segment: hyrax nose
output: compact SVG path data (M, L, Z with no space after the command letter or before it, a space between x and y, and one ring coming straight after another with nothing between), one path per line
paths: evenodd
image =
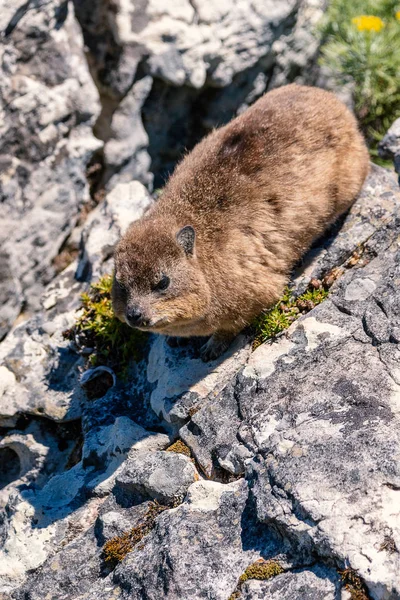
M135 326L139 325L142 321L142 317L143 317L141 310L137 307L131 307L127 309L126 316L127 320L130 325Z

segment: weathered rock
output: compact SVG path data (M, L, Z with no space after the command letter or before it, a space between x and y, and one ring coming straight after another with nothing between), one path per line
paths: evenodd
M116 485L124 490L138 497L150 497L162 503L170 503L185 496L188 488L198 477L194 466L190 459L182 454L167 452L135 452L130 454L121 471L116 478Z
M95 131L105 141L106 179L111 177L111 184L135 177L148 184L153 177L148 172L150 158L156 186L162 185L164 174L171 170L186 148L190 148L209 129L228 120L255 100L272 85L281 85L298 78L309 81L315 77L309 65L314 64L319 41L313 30L322 13L324 0L287 0L283 2L254 0L250 2L225 0L216 6L208 0L192 2L185 0L166 6L155 1L137 4L119 0L111 6L105 1L73 0L89 51L90 64L101 92L103 110ZM276 41L282 44L275 48Z
M76 310L58 315L39 314L15 329L0 346L0 357L2 378L3 382L0 400L0 418L9 421L22 413L48 417L57 421L77 419L81 414L81 403L85 395L79 384L80 374L85 360L77 354L69 342L63 339L62 332L72 326L77 318Z
M400 119L397 119L392 125L380 143L378 148L379 154L382 158L393 160L396 172L400 175Z
M209 363L204 363L200 357L199 350L195 343L189 343L185 348L170 348L164 336L157 336L152 345L149 353L146 377L148 382L151 386L150 405L155 414L174 426L181 425L198 409L204 399L211 395L216 395L226 384L227 379L239 370L240 366L246 363L251 351L249 343L245 336L241 335L223 356Z
M318 566L306 570L283 573L267 581L261 581L251 580L246 582L243 586L241 592L241 599L246 600L336 600L339 596L341 586L339 574L332 569Z
M72 4L59 0L52 0L45 4L9 3L2 17L4 34L0 51L2 75L0 85L2 123L0 149L2 167L0 180L1 214L0 250L5 261L1 275L6 284L10 298L1 309L2 336L8 330L24 302L29 309L37 309L43 286L56 274L52 262L77 221L80 210L90 197L85 174L86 167L93 154L103 144L92 135L92 127L99 112L98 95L89 74L84 56L82 38L75 19Z
M218 440L208 434L204 424L212 419L215 432L226 424L219 407L235 400L242 423L225 430L225 444L234 450L239 440L258 457L246 462L247 478L253 490L259 520L274 524L305 560L315 553L324 559L333 557L340 564L348 564L363 577L374 599L398 598L400 594L399 553L384 550L385 539L390 538L394 549L399 546L400 522L397 508L400 474L395 457L400 453L400 441L398 420L399 386L398 365L399 349L391 331L397 331L399 316L397 284L400 279L398 242L396 242L365 266L348 271L333 289L331 298L294 324L285 336L275 343L261 346L254 353L232 388L228 386L221 395L200 410L193 418L196 436L190 436L191 424L182 429L182 436L200 462L206 465L224 456L225 451ZM377 307L383 315L373 321L370 315L377 315Z
M67 435L63 437L62 450L58 447L61 441L54 431L46 430L42 423L33 422L24 430L11 430L0 441L0 507L6 506L9 495L17 486L27 486L34 482L36 486L45 483L49 475L64 470L74 445L73 439Z
M70 563L72 573L60 571L54 583L63 578L79 582L75 571L80 547L84 546L83 552L91 557L87 566L88 572L93 570L93 560L96 567L94 577L99 577L98 566L101 552L96 541L90 551L86 546L93 537L89 530L96 520L102 503L113 488L118 469L128 455L141 454L149 455L168 444L168 436L148 432L125 417L121 417L114 424L86 435L81 461L67 471L57 473L42 487L31 486L11 494L4 511L0 515L4 533L4 543L0 553L0 591L8 591L23 581L27 571L35 569L60 550L60 556L51 561L48 570L43 572L43 577L51 581L53 565ZM71 554L62 548L88 531L87 536L70 546ZM81 585L89 587L90 580ZM60 470L64 467L59 460ZM86 567L82 566L82 574Z
M172 599L193 600L206 597L211 597L217 600L225 600L235 588L239 576L251 562L260 556L252 549L244 550L242 546L242 513L245 507L247 495L247 486L241 481L226 485L208 481L199 481L190 487L186 501L176 509L165 512L158 518L155 529L144 541L142 549L134 550L116 570L113 580L122 589L121 598L146 597L150 600L161 598ZM274 541L271 534L270 545L266 544L265 551L274 549Z
M81 246L82 250L76 273L76 279L89 281L98 279L101 275L112 272L112 264L111 259L114 247L118 240L132 222L140 218L151 204L152 200L144 186L136 180L132 182L118 185L108 194L104 202L91 213L82 231Z
M132 366L127 382L120 380L100 399L89 401L77 383L82 358L59 335L76 317L79 295L85 284L74 280L75 264L57 277L43 297L44 312L14 330L1 345L3 361L1 372L3 424L11 426L21 414L41 414L58 421L82 414L83 447L68 464L72 443L56 458L60 466L48 462L50 442L31 441L28 429L10 434L4 445L12 471L21 469L13 454L12 443L23 443L32 467L16 481L25 486L18 491L7 481L5 510L0 514L1 566L1 592L39 600L43 590L56 597L60 587L68 600L108 600L110 596L124 600L133 596L199 598L207 596L226 599L233 592L244 569L258 559L276 558L288 569L308 569L306 577L295 571L287 574L289 590L301 589L303 576L313 585L315 560L355 568L364 578L374 600L396 597L399 547L395 492L399 483L395 457L399 450L397 421L399 314L397 295L399 218L397 191L385 170L374 169L365 188L364 200L358 201L329 248L323 247L311 273L323 273L345 261L328 300L293 325L285 336L252 352L244 337L220 360L205 366L199 359L197 343L173 349L161 337L153 339L148 360ZM112 246L132 218L145 210L150 198L139 183L118 186L89 218L82 237L81 278L107 271ZM104 541L138 526L145 517L149 498L172 504L186 496L182 505L157 517L155 527L109 575L102 556ZM198 476L193 463L185 456L164 451L171 441L160 429L177 433L189 446L202 473L221 482L193 482ZM315 589L331 594L338 580L324 574ZM243 590L256 593L266 584L247 583ZM50 388L49 375L60 377L61 388ZM346 261L362 241L363 255ZM244 474L247 482L221 483ZM85 565L77 564L81 555L88 556Z

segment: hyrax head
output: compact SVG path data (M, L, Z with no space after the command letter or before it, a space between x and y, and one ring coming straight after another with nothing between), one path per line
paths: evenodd
M182 227L167 226L159 221L144 218L131 226L118 244L115 253L115 268L112 292L113 309L117 317L131 326L142 330L173 335L185 335L185 329L206 315L209 302L208 287L197 260L195 247L196 237L193 227L189 225Z

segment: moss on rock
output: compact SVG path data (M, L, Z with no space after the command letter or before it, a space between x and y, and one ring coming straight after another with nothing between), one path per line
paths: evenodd
M115 317L112 307L111 295L112 275L105 275L97 282L91 285L89 291L81 295L82 313L74 327L64 332L64 337L75 341L81 349L92 350L89 356L89 361L92 366L101 365L106 365L112 368L117 374L124 375L131 360L139 361L143 356L148 338L147 334L130 328Z
M240 576L239 580L239 584L243 584L244 582L250 579L263 580L267 580L280 574L284 572L284 570L280 564L276 560L271 560L265 561L261 559L253 564L246 568L245 572Z
M296 298L288 287L286 289L281 299L271 308L261 314L254 323L255 335L253 345L253 349L255 349L264 342L276 336L290 326L297 318L311 310L325 299L328 295L328 287L318 280L312 280L307 291L303 294Z
M167 452L171 452L183 454L189 458L191 458L191 453L190 449L183 441L179 440L177 440L177 441L167 448L166 449Z
M124 559L127 554L131 552L154 527L157 516L171 507L159 504L156 500L149 503L148 509L141 523L129 531L124 533L120 536L115 537L106 542L103 548L103 557L105 561L111 568L115 568L118 563Z

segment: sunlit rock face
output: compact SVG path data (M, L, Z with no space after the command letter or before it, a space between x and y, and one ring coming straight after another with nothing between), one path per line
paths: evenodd
M67 333L82 313L80 297L96 279L112 271L112 253L119 236L155 202L149 192L172 168L180 156L213 126L225 122L271 87L294 80L313 83L318 42L311 31L323 8L318 0L303 2L181 1L163 5L156 1L50 1L43 4L6 1L0 19L3 32L0 88L3 100L0 144L2 213L0 262L1 336L8 334L0 345L0 597L22 600L178 599L313 600L346 597L345 583L358 581L374 600L400 598L400 527L399 498L400 412L399 191L395 174L374 166L357 201L347 215L311 249L293 276L294 293L302 294L311 280L332 276L329 298L292 324L281 336L254 349L246 333L239 336L224 356L210 363L201 362L198 339L182 347L171 347L163 337L150 337L139 361L132 360L124 376L103 365L94 370L88 361L89 350ZM249 565L278 564L275 576L268 580L240 579ZM57 268L54 260L66 247L75 249L66 268ZM396 125L386 137L386 152L396 158ZM87 384L107 374L109 383L90 395ZM15 324L23 302L27 310ZM109 560L111 549L121 560Z

